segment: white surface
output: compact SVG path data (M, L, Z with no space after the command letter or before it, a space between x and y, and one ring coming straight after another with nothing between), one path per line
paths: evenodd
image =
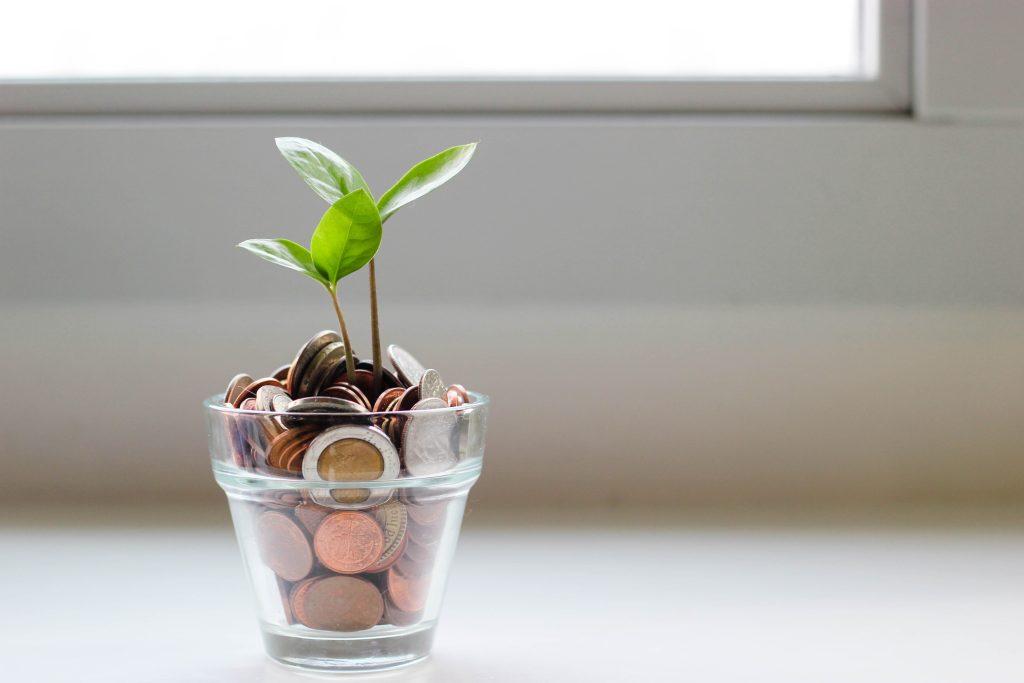
M578 520L607 521L609 517L552 512L526 527L476 524L465 533L457 555L434 655L429 662L401 671L364 678L373 681L614 681L635 680L754 681L1019 681L1024 674L1024 531L1020 517L888 525L874 524L674 523L663 515L612 526L582 526ZM0 621L0 657L5 681L282 681L302 679L263 658L235 543L225 527L195 524L83 523L78 512L66 517L79 526L58 528L47 523L64 513L49 512L43 522L24 512L0 532L0 581L5 618Z

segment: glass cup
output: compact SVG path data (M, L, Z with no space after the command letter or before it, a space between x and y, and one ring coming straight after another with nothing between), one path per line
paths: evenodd
M467 496L482 468L488 397L470 391L469 401L457 407L372 413L292 413L235 409L216 396L204 402L214 477L227 495L240 549L256 601L265 650L270 657L288 666L325 671L368 671L406 665L426 657L430 651Z

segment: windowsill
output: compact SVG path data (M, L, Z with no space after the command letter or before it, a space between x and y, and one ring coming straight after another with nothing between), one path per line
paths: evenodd
M671 514L617 518L606 513L537 512L525 524L471 513L455 561L434 655L430 661L379 680L447 681L759 680L906 681L1020 680L1019 645L1024 599L1019 567L1024 563L1024 527L1018 511L841 518L812 524L756 516L684 521ZM5 609L12 617L0 626L5 673L10 679L65 680L269 681L302 680L263 658L238 552L221 508L214 517L142 515L126 510L86 514L51 508L7 515L0 531L1 579L8 588Z

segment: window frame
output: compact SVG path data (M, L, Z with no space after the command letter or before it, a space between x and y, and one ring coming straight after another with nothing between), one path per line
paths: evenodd
M866 48L877 47L878 61L873 78L661 79L419 79L168 79L0 81L0 115L63 114L267 114L396 113L400 114L555 113L801 112L909 112L911 107L911 0L862 0L862 6L879 12L878 32L865 31Z

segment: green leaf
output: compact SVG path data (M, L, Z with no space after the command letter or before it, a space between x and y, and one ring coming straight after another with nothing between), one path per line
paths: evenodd
M351 192L362 189L370 193L369 187L357 169L328 148L306 139L291 137L280 137L275 140L280 152L313 191L326 201L332 204Z
M384 221L400 208L439 187L460 172L468 163L476 148L476 142L450 148L413 166L397 183L383 195L378 203L381 220Z
M251 239L241 242L238 246L270 262L305 274L322 283L327 284L325 279L315 266L309 251L301 245L286 239Z
M311 239L312 260L320 274L327 280L329 286L333 286L343 277L362 268L373 257L380 245L382 233L380 216L372 198L365 190L359 189L345 196L333 204L324 214Z

